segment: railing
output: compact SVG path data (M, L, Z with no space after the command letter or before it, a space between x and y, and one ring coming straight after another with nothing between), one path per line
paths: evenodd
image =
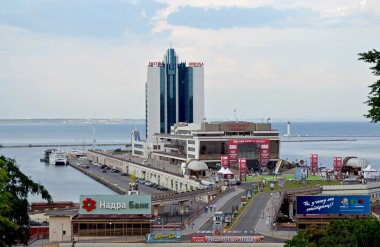
M281 192L283 191L279 191L280 195L279 198L277 198L275 193L274 198L272 198L271 203L275 203L277 204L272 206L272 207L270 224L271 229L274 229L274 222L276 221L277 217L276 217L278 214L285 196L286 194L287 196L287 191Z
M321 192L322 190L322 186L320 185L315 185L315 186L300 188L288 190L286 190L286 193L290 195L293 194L298 194L314 192Z
M278 213L279 213L282 203L285 197L285 196L290 195L299 194L310 193L321 192L322 190L322 186L318 185L309 187L293 189L290 190L280 191L280 195L279 199L276 199L276 205L273 205L272 210L272 216L270 222L270 226L272 230L274 227L274 222L276 221ZM273 199L272 197L272 201L273 203Z

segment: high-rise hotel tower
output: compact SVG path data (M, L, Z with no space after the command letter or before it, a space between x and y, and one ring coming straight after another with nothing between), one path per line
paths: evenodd
M146 128L147 142L154 142L155 138L152 136L156 133L170 133L171 126L179 122L193 123L202 122L204 118L204 70L203 63L199 62L178 62L178 57L174 49L170 48L167 51L162 62L149 62L148 67L146 87Z

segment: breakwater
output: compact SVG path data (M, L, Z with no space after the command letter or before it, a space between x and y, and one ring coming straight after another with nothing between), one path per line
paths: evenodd
M358 141L355 139L344 138L342 139L297 139L292 140L290 139L286 140L282 139L281 142L339 142L354 141Z

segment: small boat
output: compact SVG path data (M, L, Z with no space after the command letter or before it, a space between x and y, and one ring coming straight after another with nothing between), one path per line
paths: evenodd
M49 164L52 165L67 165L67 156L65 152L54 150L56 151L51 152L49 156Z

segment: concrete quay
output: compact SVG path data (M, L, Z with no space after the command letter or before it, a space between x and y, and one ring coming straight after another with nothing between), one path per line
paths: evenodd
M124 173L127 173L159 185L159 186L167 188L175 192L182 192L191 191L199 189L201 185L200 181L184 177L177 168L169 164L162 166L159 165L150 160L147 162L135 159L134 157L117 157L104 152L99 151L89 150L88 153L88 159L94 163L103 164L117 169Z
M116 184L104 179L104 176L103 178L95 173L89 170L79 166L77 162L72 160L71 160L67 163L72 167L80 171L93 179L98 182L102 184L119 194L126 194L128 190L127 189L120 186L121 185Z

